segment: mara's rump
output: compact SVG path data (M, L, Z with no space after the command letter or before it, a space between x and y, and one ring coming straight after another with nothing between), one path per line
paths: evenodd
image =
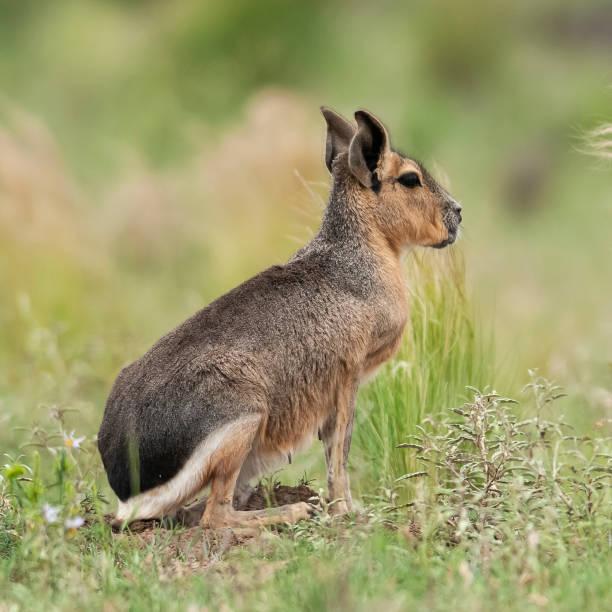
M169 480L163 484L119 502L116 520L120 521L159 517L171 512L179 505L194 497L197 493L205 487L214 473L216 467L226 459L226 455L232 452L232 443L237 438L237 434L245 429L257 427L261 417L257 415L251 415L227 424L220 427L199 444L180 470Z

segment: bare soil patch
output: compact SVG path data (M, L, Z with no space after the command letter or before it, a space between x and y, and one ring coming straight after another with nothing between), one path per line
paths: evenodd
M217 531L199 528L199 520L205 507L206 499L202 498L176 511L174 516L155 519L133 521L122 531L111 523L115 516L108 514L104 518L112 528L116 538L130 538L138 547L156 552L150 552L143 561L146 566L156 566L161 581L203 571L230 571L221 560L226 552L233 547L248 545L252 541L258 548L265 545L267 539L278 537L278 533L256 529L225 529ZM239 507L240 510L256 510L304 501L315 504L320 500L318 494L304 483L294 486L264 483L260 482L244 505ZM263 577L278 569L274 564L267 563L261 569ZM181 527L176 532L170 532L174 527Z

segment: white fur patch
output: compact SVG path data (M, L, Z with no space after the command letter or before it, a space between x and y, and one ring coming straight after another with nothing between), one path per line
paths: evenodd
M254 427L262 418L258 415L250 415L224 425L212 433L201 443L197 447L186 463L177 474L164 484L137 495L124 502L119 501L116 520L120 521L163 517L186 501L193 497L206 486L208 478L213 466L213 456L216 451L232 441L236 434L246 426Z
M377 375L381 366L377 366L373 368L368 372L363 372L359 380L359 385L363 385L368 383L372 381Z

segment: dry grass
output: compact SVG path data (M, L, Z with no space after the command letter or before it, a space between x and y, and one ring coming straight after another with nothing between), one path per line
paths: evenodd
M0 231L5 238L9 237L25 246L32 244L65 251L76 255L87 242L87 237L83 235L86 224L84 219L83 198L62 159L53 137L41 121L32 116L14 109L4 107L5 126L0 128Z
M586 145L585 152L601 159L612 160L612 124L605 124L593 130L586 135Z

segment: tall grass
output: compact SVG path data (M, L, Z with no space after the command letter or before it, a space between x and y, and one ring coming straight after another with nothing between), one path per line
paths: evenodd
M395 446L405 440L426 417L447 407L460 404L466 396L466 384L478 387L488 384L497 384L501 376L496 368L493 335L484 330L478 320L476 307L467 292L462 252L455 247L442 252L414 251L406 263L410 309L409 321L402 346L396 359L385 365L377 378L360 392L352 451L360 477L360 483L368 488L381 481L388 484L414 467L408 454L396 453Z
M610 580L612 509L609 484L612 477L611 438L567 435L567 427L550 412L550 404L562 394L545 380L533 376L529 387L535 400L534 417L521 421L513 401L472 389L470 401L426 425L417 444L388 451L399 456L414 454L426 462L411 507L367 501L356 516L338 520L319 508L313 520L237 540L230 532L212 534L196 528L185 530L150 530L145 535L112 534L103 517L103 498L94 482L98 455L83 454L94 449L91 439L80 446L68 437L38 436L37 452L29 458L10 458L0 469L0 609L69 610L86 606L106 610L180 610L191 609L264 610L342 610L401 609L516 610L531 604L558 610L605 609L610 597Z

